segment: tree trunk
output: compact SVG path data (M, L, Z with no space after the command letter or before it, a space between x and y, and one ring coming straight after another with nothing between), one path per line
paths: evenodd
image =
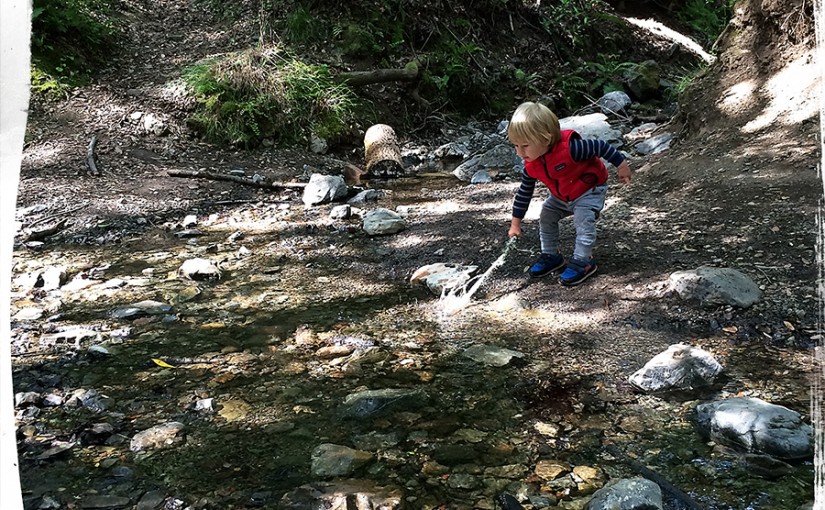
M365 146L366 174L370 177L397 177L403 174L403 169L400 150L394 130L390 126L383 124L375 124L366 131L364 142Z

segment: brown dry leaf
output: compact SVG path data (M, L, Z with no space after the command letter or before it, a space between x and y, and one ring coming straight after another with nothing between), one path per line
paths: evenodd
M735 326L725 326L727 327L723 327L722 330L728 333L736 333L738 330L739 329Z

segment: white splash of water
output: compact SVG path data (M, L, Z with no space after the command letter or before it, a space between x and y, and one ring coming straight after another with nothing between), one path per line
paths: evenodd
M510 250L514 245L517 238L512 236L507 243L501 255L497 258L486 272L470 279L462 285L458 285L448 288L444 288L439 299L443 315L452 315L464 308L469 304L471 298L477 291L485 280L495 269L503 264Z

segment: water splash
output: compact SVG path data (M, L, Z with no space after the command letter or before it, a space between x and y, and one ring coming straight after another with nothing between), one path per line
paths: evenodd
M471 298L490 274L498 267L504 263L509 252L515 245L517 237L511 237L507 242L501 254L493 263L487 271L470 279L462 285L457 285L449 288L443 287L439 302L443 315L452 315L464 308L469 304Z

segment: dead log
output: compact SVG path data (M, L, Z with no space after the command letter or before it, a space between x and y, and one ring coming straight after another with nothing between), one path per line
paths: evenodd
M374 177L397 177L403 174L403 169L400 150L396 136L392 127L384 124L377 124L370 127L367 131L364 138L366 166L366 175Z
M45 229L30 232L25 238L25 242L40 241L45 239L57 233L65 228L68 220L64 218L54 225Z
M334 78L337 82L341 83L354 87L377 83L400 81L408 82L417 80L419 77L419 70L418 65L414 62L412 62L402 69L382 69L367 71L358 71L337 73Z
M290 183L262 180L255 180L239 176L221 173L210 172L205 170L167 170L167 175L175 177L202 178L211 180L228 181L256 187L268 189L302 189L306 187L306 183Z
M96 165L95 160L95 150L97 142L97 136L93 135L87 149L86 163L91 175L96 176L100 176L101 174Z

